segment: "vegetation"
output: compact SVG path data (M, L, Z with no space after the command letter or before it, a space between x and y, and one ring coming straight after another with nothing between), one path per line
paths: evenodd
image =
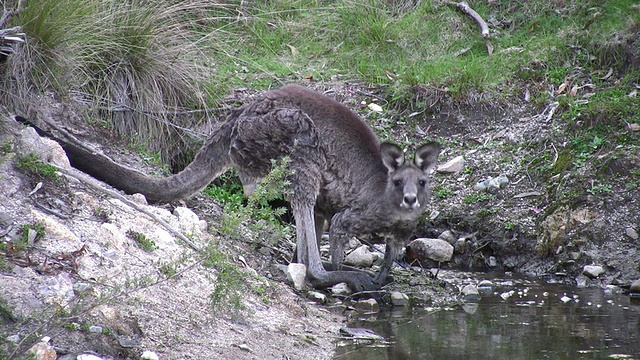
M56 180L60 178L57 170L54 166L44 163L36 154L32 153L25 156L17 158L15 163L17 168L23 171L33 174L40 179L45 179L47 178Z
M131 229L127 231L126 235L130 238L135 241L136 245L144 251L151 252L157 248L155 242L142 233L140 233Z
M636 0L586 1L469 1L470 5L489 22L494 53L490 56L474 20L439 0L364 0L352 1L282 0L272 1L168 0L33 0L29 1L7 0L3 5L8 9L23 8L9 17L7 26L21 26L28 41L0 63L0 102L13 113L28 113L42 99L53 98L72 113L128 139L134 151L140 152L154 164L170 161L184 149L193 151L201 138L197 127L224 114L221 105L240 105L224 97L234 89L262 90L290 82L313 84L356 82L372 89L372 94L347 97L348 106L362 113L384 139L393 139L411 147L417 138L433 136L428 124L465 122L440 115L442 109L470 106L483 118L485 108L527 107L527 113L539 113L549 104L558 103L552 122L534 119L545 133L523 145L494 139L478 140L473 128L464 138L448 138L445 131L439 140L451 148L498 154L495 161L467 162L458 182L437 174L434 186L434 202L455 203L440 215L449 226L497 238L506 233L527 234L557 208L592 198L614 197L639 191L640 172L630 164L637 164L638 134L630 125L640 124L639 68L637 57L640 11ZM219 232L226 237L265 247L293 237L290 226L280 220L286 209L272 206L288 187L285 158L251 197L245 200L237 179L229 174L204 191L225 205ZM242 296L249 290L266 298L267 288L235 265L223 245L211 243L200 261L215 270L215 289L209 298L216 313L243 314ZM528 216L512 218L513 194L466 192L475 179L508 172L513 182L528 183L543 195L523 199ZM107 295L114 297L179 275L187 260L156 264L161 280L138 278ZM43 163L35 154L16 159L16 166L41 178L58 178L54 167ZM131 231L127 233L143 251L154 251L155 243L142 233ZM353 99L377 100L384 112L372 111ZM95 208L94 216L103 221L113 218L108 209ZM12 144L1 143L0 154L11 152Z

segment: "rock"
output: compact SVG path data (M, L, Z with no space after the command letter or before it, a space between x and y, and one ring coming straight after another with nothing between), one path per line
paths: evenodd
M320 303L325 303L327 302L327 298L325 294L315 291L310 291L307 293L307 297L310 299Z
M406 254L407 258L420 260L428 259L440 262L447 262L451 260L454 249L454 247L445 240L439 239L420 238L411 242L407 247Z
M351 294L352 292L347 283L342 282L344 283L339 283L331 287L331 292L333 296L346 296Z
M18 334L14 334L16 335L11 335L6 338L7 341L13 343L18 343L20 340L20 335Z
M371 298L369 299L361 300L357 301L354 305L355 308L361 310L368 312L378 312L379 310L379 305L378 303L375 299Z
M509 181L508 177L504 175L501 175L497 177L490 180L489 185L490 188L499 189L503 187L505 185L509 183Z
M51 277L47 280L39 287L38 292L45 297L48 303L52 304L56 304L67 310L70 310L69 305L74 296L73 284L71 279L67 273L63 272L54 277Z
M455 173L459 172L464 169L465 161L463 156L458 156L441 165L437 168L437 171L443 173Z
M141 359L143 360L159 360L159 357L155 352L147 350L146 351L145 350L141 356Z
M515 291L513 290L511 290L500 294L500 297L504 300L506 300L513 296L515 293Z
M456 241L454 244L454 250L456 254L462 254L466 251L467 247L467 243L466 239L462 238L457 240Z
M491 281L487 280L483 280L479 282L477 286L478 290L480 293L489 294L493 291L493 284Z
M575 280L576 282L576 287L579 288L586 288L588 284L589 278L583 274L581 274L577 276Z
M636 279L638 280L633 281L630 287L629 291L633 293L640 293L640 279Z
M355 249L360 246L361 246L361 243L357 238L353 237L349 240L347 247L346 245L346 250Z
M497 267L498 265L498 264L497 260L495 256L490 256L488 259L487 265L491 268Z
M296 263L290 263L287 267L287 278L291 283L296 290L302 290L305 285L306 271L306 267L304 264Z
M409 302L409 298L406 294L396 291L395 291L391 293L391 302L393 306L407 306Z
M104 360L100 357L92 354L81 354L76 357L76 360Z
M340 334L357 339L376 340L383 340L384 338L370 329L362 328L357 328L341 327L340 330Z
M501 175L495 178L489 178L474 185L473 189L477 191L485 191L483 190L493 191L497 190L503 187L504 185L509 183L509 179L504 175Z
M634 229L634 228L630 227L626 229L626 235L633 240L638 240L639 236L638 232Z
M357 248L346 256L344 260L344 264L353 266L362 267L370 267L378 258L377 254L370 251L368 246L363 245Z
M46 138L41 138L33 127L26 127L21 132L21 136L16 147L16 153L22 156L28 155L32 153L36 155L40 160L46 163L50 163L64 169L70 169L71 167L70 163L63 148L56 141Z
M91 333L102 333L103 331L103 327L94 325L93 325L89 327L88 331Z
M467 300L476 301L480 299L479 292L477 286L473 284L468 284L463 287L461 292Z
M437 237L440 239L447 241L448 243L453 245L456 241L457 240L453 233L449 230L447 230L443 232Z
M596 278L600 275L605 271L603 267L602 266L592 265L585 265L583 269L583 274L592 279Z
M148 205L148 202L146 198L143 194L139 193L135 193L130 196L130 200L134 203L141 205Z
M198 233L201 231L206 231L206 221L204 224L204 230L203 228L203 224L197 215L193 211L188 208L179 206L174 209L173 213L178 219L181 228L187 233L187 237L191 232L191 234Z
M479 306L480 305L476 302L472 303L465 303L461 305L461 306L465 313L470 314L475 314L477 311Z
M56 352L51 345L49 345L50 337L44 337L41 341L35 344L28 350L29 358L37 360L56 360L57 356Z

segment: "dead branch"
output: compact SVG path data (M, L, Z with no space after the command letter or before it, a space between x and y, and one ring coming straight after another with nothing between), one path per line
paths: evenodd
M488 26L481 16L474 10L464 1L460 2L456 2L445 0L445 4L458 8L459 10L472 17L480 27L482 36L485 40L485 43L487 47L488 53L490 56L493 52L493 47L491 44L489 39L490 37Z

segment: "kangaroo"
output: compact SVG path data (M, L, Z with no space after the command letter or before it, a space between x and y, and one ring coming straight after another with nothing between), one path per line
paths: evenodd
M288 197L295 220L297 241L296 259L307 266L307 276L313 287L324 287L345 281L354 291L375 290L383 284L397 255L411 235L430 198L429 174L439 155L440 146L432 141L417 148L413 162L405 161L404 153L397 145L380 142L372 130L354 113L341 103L301 86L289 85L263 94L251 104L232 111L226 120L208 138L191 163L179 173L165 178L149 177L136 170L117 164L106 157L69 142L61 141L73 166L129 194L141 193L151 202L166 202L186 197L201 190L233 165L236 169L246 194L250 194L271 169L271 159L290 158L290 193ZM353 235L382 235L387 243L383 265L375 278L364 272L341 270L345 245ZM330 251L333 269L329 271L322 266L318 245L325 221L329 221Z

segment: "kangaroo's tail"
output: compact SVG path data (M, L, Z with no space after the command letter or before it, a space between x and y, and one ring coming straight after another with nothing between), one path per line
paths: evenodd
M117 163L103 154L94 152L67 134L67 139L63 139L49 131L43 130L26 119L16 116L16 120L33 126L40 135L49 137L60 143L67 154L72 166L128 194L141 193L151 202L164 202L184 198L201 190L230 167L231 163L229 153L231 138L236 117L232 116L210 135L191 163L183 170L177 174L163 178L156 178L148 176L136 170ZM59 128L56 132L62 132Z

